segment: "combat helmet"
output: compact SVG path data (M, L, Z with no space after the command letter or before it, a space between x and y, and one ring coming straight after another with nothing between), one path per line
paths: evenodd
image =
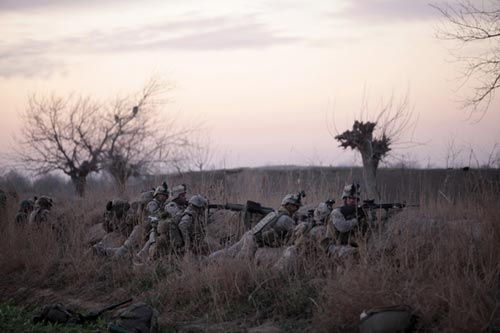
M194 206L198 208L202 208L206 206L208 204L208 200L204 197L201 195L198 194L191 197L188 202L189 204Z
M112 201L107 202L106 209L108 212L114 212L117 218L120 218L126 214L126 213L130 208L130 204L128 201L120 199L116 199Z
M178 198L181 194L186 193L187 193L187 186L186 184L182 184L173 187L170 192L171 194L171 199L174 200Z
M353 184L346 185L343 190L342 195L342 199L344 199L348 197L352 197L358 199L360 199L360 186L359 184L351 183Z
M325 202L321 202L314 211L314 215L313 218L315 222L321 222L328 216L329 216L333 209L332 204L333 206L334 200L330 200Z
M29 212L33 210L34 206L34 201L30 199L26 199L21 201L19 211L22 212Z
M168 185L164 181L163 184L157 187L154 192L153 195L153 197L155 197L160 194L162 194L168 196L169 196Z
M148 190L141 192L141 193L138 200L141 204L146 204L154 198L155 189L151 189L153 190Z
M52 206L53 202L52 198L45 196L41 196L35 200L35 206L38 207L50 210Z
M302 191L296 194L287 194L283 199L281 203L282 206L284 206L288 204L292 204L298 207L301 207L302 205L301 199L306 196L304 191Z

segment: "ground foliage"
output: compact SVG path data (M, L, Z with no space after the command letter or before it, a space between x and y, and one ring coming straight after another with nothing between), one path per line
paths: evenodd
M445 178L412 170L394 171L393 178L400 174L412 186L406 197L418 198L419 208L409 209L396 216L387 228L375 230L366 244L362 244L359 259L339 261L315 251L304 251L291 272L282 273L251 261L227 259L215 262L192 256L164 258L150 265L135 265L126 260L112 260L94 257L82 235L101 213L107 199L97 195L67 204L60 199L58 210L65 227L57 230L46 228L34 231L18 228L13 224L14 207L7 211L1 225L0 242L0 280L3 323L6 332L11 327L27 325L23 310L48 303L61 302L84 312L121 300L130 295L159 309L161 331L244 331L270 322L281 331L356 332L360 314L364 309L399 304L410 304L419 314L419 329L432 332L453 331L482 331L493 325L500 325L500 254L497 248L500 241L500 213L497 208L499 196L498 170L486 179L479 174L468 174L466 179L453 176ZM227 201L242 202L237 191L224 193L224 186L233 181L229 176L225 183L216 183L212 174L202 175L209 184L198 182L195 191L212 185L213 197L221 201L225 193ZM317 202L338 192L343 184L333 176L331 183L325 183L315 192L311 190L308 200ZM290 176L280 175L284 194L296 186L296 176L306 178L308 174L299 172ZM247 194L248 199L256 199L268 205L270 198L255 191ZM275 179L268 174L259 179L259 172L253 175L255 183L274 183ZM399 188L397 194L405 193L406 188Z

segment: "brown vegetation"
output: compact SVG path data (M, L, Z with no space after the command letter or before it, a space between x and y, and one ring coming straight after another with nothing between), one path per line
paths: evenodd
M498 209L500 174L498 170L382 170L379 175L384 198L419 203L421 207L404 211L391 221L387 229L376 231L362 248L359 259L339 262L320 254L303 253L292 274L283 274L247 261L224 260L213 264L196 257L166 258L150 265L136 266L129 262L97 258L91 252L83 237L86 228L93 223L109 198L96 195L72 203L59 201L58 214L63 216L64 227L56 232L50 229L32 230L16 228L13 222L14 206L8 207L8 220L2 220L0 234L0 272L1 302L11 298L18 303L81 300L81 308L89 304L113 302L126 293L150 303L161 312L160 322L165 330L240 331L272 321L284 331L345 332L356 331L360 313L367 308L398 304L408 304L415 308L420 316L419 328L432 332L483 331L490 325L500 325L500 251L496 250L500 242L500 213ZM215 201L240 202L247 199L259 201L267 206L277 206L282 195L300 189L308 191L308 203L318 202L337 195L345 180L356 179L362 170L309 168L284 171L260 169L187 174L169 179L170 184L181 180L193 185L192 192L206 193Z

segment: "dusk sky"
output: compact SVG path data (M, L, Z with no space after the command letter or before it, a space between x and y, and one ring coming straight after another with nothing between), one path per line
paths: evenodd
M211 163L216 167L279 165L351 165L361 160L355 154L341 150L327 128L334 122L339 132L348 129L360 111L364 98L371 113L376 113L382 100L388 100L393 94L396 101L408 93L417 124L400 141L415 144L394 146L394 154L407 160L417 160L420 166L444 166L450 145L461 152L454 166L486 162L495 144L500 144L500 103L497 97L482 118L461 109L459 101L469 93L469 84L458 80L460 64L453 62L448 49L457 45L436 39L436 28L441 18L439 12L429 5L430 0L328 0L222 1L34 0L0 0L0 100L2 120L0 124L0 151L6 153L13 143L12 136L22 126L19 114L25 109L29 94L67 94L73 92L105 98L137 91L153 74L159 74L177 85L171 93L172 102L165 107L165 112L179 115L182 121L203 121L210 130L215 155Z

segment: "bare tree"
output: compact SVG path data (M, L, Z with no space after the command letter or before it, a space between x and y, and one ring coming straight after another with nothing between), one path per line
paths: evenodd
M167 168L169 163L173 165L192 144L188 136L196 129L196 125L182 126L176 116L169 114L169 118L162 116L160 107L168 101L163 96L171 89L171 85L153 79L147 84L139 95L132 99L128 97L115 100L115 109L120 111L115 116L118 121L116 134L112 139L105 153L105 160L104 167L113 177L120 192L124 192L126 182L130 177ZM136 100L140 102L136 105L132 104Z
M408 142L400 141L402 134L409 128L412 123L412 113L409 104L408 93L399 103L395 104L393 95L386 103L382 102L380 111L374 116L372 120L362 120L367 117L367 103L365 97L361 112L359 117L361 120L355 120L351 130L347 130L339 134L336 129L334 138L339 141L342 148L356 150L361 154L363 166L363 176L367 194L370 199L380 199L380 194L377 188L376 180L377 170L381 161L386 157L395 144L404 144ZM334 132L330 129L332 136Z
M66 97L52 97L39 98L32 96L29 100L29 105L23 115L24 123L18 143L20 144L17 153L21 160L29 169L41 175L58 169L70 177L79 196L84 196L87 177L91 172L98 172L104 168L108 170L119 184L123 184L129 176L138 172L155 156L162 159L161 151L168 136L157 129L154 111L165 102L163 98L166 88L159 80L152 79L136 97L118 98L112 103L102 103L87 97L75 97L71 95ZM153 148L145 150L145 146ZM168 132L168 128L163 131Z
M449 40L459 43L459 48L450 51L454 58L463 65L462 75L463 85L468 82L472 82L473 93L464 99L464 107L469 108L473 111L479 111L483 114L487 111L494 97L496 90L500 85L500 0L484 0L479 4L475 4L468 0L462 0L451 4L446 2L443 6L433 5L445 18L441 25L437 27L437 37L443 40Z
M205 130L199 130L193 138L192 144L188 150L188 163L190 164L189 168L193 168L198 171L203 171L207 169L213 157L213 153L214 153L211 140L210 133Z

